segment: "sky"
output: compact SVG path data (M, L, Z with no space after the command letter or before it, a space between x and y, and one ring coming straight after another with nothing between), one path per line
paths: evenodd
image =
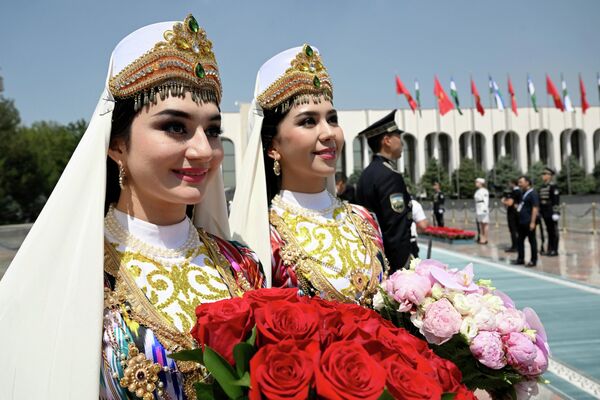
M222 111L237 111L239 102L251 102L256 73L264 61L283 50L308 43L318 48L334 83L334 104L339 110L408 108L406 102L395 94L394 75L399 75L409 89L414 91L414 79L419 79L423 108L434 108L433 77L437 75L448 93L451 76L455 79L462 105L471 106L469 76L473 76L487 108L487 74L494 76L506 98L508 73L511 77L519 106L527 105L526 82L527 72L532 76L538 95L538 105L545 105L545 74L549 73L556 85L560 86L560 74L564 74L573 103L579 107L578 73L582 73L591 105L599 105L596 75L600 70L600 0L456 0L452 1L434 0L301 0L180 0L176 1L154 0L3 0L0 6L0 74L4 79L4 97L14 99L24 125L45 119L65 123L83 118L88 120L104 87L110 52L123 37L142 26L161 21L182 20L191 11L213 41L224 89Z

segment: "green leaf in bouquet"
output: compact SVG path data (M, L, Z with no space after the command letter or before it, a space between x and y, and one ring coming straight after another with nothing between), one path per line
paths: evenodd
M394 398L386 388L383 392L378 399L379 400L394 400Z
M195 391L197 400L198 399L215 400L215 397L213 389L213 385L200 382L198 382L194 384Z
M254 354L255 350L253 346L247 343L243 342L236 345L233 350L233 354L236 364L236 369L238 376L242 376L244 373L249 371L250 365L250 360Z
M241 378L236 381L235 381L231 383L238 386L249 387L250 387L251 382L250 379L250 375L248 371L246 371L242 376Z
M231 399L237 399L243 397L243 392L242 388L234 383L239 379L235 371L227 361L220 355L208 346L205 346L204 355L204 364L208 370L219 384L227 396Z
M456 393L450 392L448 393L446 393L442 394L441 400L452 400L456 397Z
M196 349L184 350L177 352L169 354L168 357L178 361L192 361L200 364L204 364L203 358L203 354L202 349L198 348Z
M251 336L249 338L246 342L248 344L252 346L255 346L255 343L257 335L257 330L256 326L254 326L251 332Z

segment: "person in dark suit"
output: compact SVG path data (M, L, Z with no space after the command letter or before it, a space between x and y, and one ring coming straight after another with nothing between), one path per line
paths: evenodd
M531 185L532 183L529 177L525 176L521 176L518 180L519 187L523 193L521 201L517 209L519 213L518 258L512 261L512 264L519 265L524 265L524 244L526 237L529 241L531 250L531 261L525 266L530 267L535 267L537 263L536 221L539 210L539 197L536 191Z
M502 203L506 206L507 222L511 238L511 246L504 251L509 252L517 252L519 218L519 216L517 209L521 199L521 192L516 179L510 179L507 184L507 189L505 190L502 199Z
M444 217L445 207L444 209L445 198L444 194L441 190L440 182L436 180L433 184L433 188L434 192L433 197L433 212L436 226L444 227Z
M412 207L411 198L402 176L396 169L394 163L401 156L403 146L401 136L402 132L398 127L395 121L396 109L358 134L367 138L368 144L374 154L372 161L362 174L359 180L356 192L356 202L376 214L383 234L384 249L390 264L390 274L401 268L407 268L411 252L411 241Z
M353 185L347 183L347 179L346 175L342 172L336 172L335 176L336 194L338 198L349 203L355 203L355 189Z
M557 185L552 182L555 171L549 167L545 167L542 173L542 178L544 183L540 189L540 211L548 236L548 242L546 252L542 248L540 254L548 256L558 256L558 251L559 235L558 222L560 218L560 192Z

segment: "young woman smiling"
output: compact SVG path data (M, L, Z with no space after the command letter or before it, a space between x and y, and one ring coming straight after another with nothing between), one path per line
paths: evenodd
M364 208L339 201L335 196L334 178L336 163L344 144L343 132L338 123L338 117L332 103L332 84L317 50L308 45L284 51L267 61L258 72L254 99L250 117L250 140L244 158L244 170L250 173L247 179L236 189L230 222L234 235L254 248L263 262L272 265L272 286L298 287L305 295L320 295L324 298L369 305L387 268L379 228L375 220Z

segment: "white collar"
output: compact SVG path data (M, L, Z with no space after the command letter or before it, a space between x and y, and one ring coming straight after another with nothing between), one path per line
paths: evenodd
M322 210L331 207L333 204L334 200L326 189L318 193L304 193L285 190L280 190L280 197L285 201L293 205L312 210Z
M114 215L120 225L132 235L143 242L152 246L174 249L178 248L186 242L189 234L190 224L187 217L180 222L172 225L161 226L136 218L117 209L113 208Z

